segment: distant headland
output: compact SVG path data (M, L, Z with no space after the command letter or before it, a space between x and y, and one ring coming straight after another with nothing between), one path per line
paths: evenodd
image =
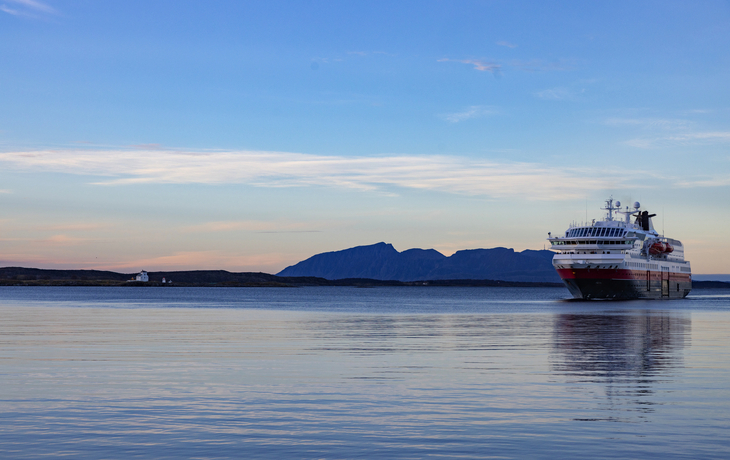
M459 251L448 257L432 249L410 249L399 253L391 244L381 243L318 254L285 269L275 275L257 272L230 272L223 270L162 271L154 272L126 273L95 270L61 270L13 267L0 268L0 286L142 286L187 287L198 286L221 287L271 287L338 286L372 287L381 286L494 286L517 287L563 287L551 263L553 252L545 250L527 250L519 252L506 248L478 249ZM730 283L717 281L694 281L695 288L730 288Z
M108 271L88 270L59 270L13 267L0 268L0 286L112 286L135 287L291 287L318 286L343 286L366 287L391 286L494 286L517 287L560 287L562 283L515 282L496 280L429 280L405 282L400 281L357 278L330 280L319 277L287 277L255 272L230 272L222 270L207 270L147 272L148 281L138 281L134 280L136 274L127 274Z

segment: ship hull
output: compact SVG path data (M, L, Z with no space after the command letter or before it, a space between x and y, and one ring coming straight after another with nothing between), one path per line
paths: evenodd
M686 274L657 271L644 271L613 269L557 269L558 273L573 297L579 299L655 299L659 300L680 299L686 297L692 289L691 277Z

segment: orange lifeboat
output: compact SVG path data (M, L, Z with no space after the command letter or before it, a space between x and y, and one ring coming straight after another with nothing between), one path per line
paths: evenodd
M665 246L664 253L672 253L674 249L672 245L668 243L666 243Z
M657 241L651 245L649 249L649 253L653 255L656 255L664 253L666 249L666 245L664 243Z

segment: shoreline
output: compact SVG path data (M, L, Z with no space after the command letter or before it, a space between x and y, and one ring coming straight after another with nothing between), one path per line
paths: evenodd
M383 280L361 279L328 280L319 278L317 282L292 280L277 282L232 282L210 283L181 283L140 282L136 281L124 282L113 280L69 280L58 279L54 280L0 280L0 287L11 286L45 286L49 287L60 286L81 287L136 287L140 288L155 287L173 288L178 287L280 287L285 288L308 287L359 287L363 288L376 287L526 287L564 287L563 283L531 282L513 282L494 280L437 280L406 282Z
M324 286L379 287L394 286L413 287L566 287L562 282L536 281L509 281L485 279L461 279L404 281L355 278L332 280L316 277L285 277L258 272L230 272L223 270L204 270L161 272L150 272L150 281L145 282L129 280L135 275L108 271L90 270L61 270L15 267L2 267L0 271L0 286L90 286L113 287L291 287ZM730 289L730 282L716 281L693 281L693 288L718 289ZM161 283L163 278L174 282Z

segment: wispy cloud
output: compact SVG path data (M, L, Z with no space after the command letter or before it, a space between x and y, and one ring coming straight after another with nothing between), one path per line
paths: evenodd
M59 234L38 241L38 243L43 243L55 245L75 245L83 243L86 243L90 240L85 238L70 237L63 234Z
M677 119L657 118L648 117L644 118L609 118L605 120L605 124L609 126L632 126L644 129L670 129L674 130L679 129L686 129L692 125L691 121L683 119Z
M511 42L501 40L496 42L497 45L507 47L512 49L518 47L518 45L517 44L509 43Z
M627 145L648 149L669 146L692 146L730 143L730 131L724 132L694 132L676 133L671 135L648 138L641 138L633 139L623 142Z
M131 147L141 150L164 150L163 146L161 144L157 143L149 143L147 144L139 144L131 145Z
M500 76L502 71L509 68L525 72L539 72L572 70L575 66L567 61L548 61L536 59L527 61L523 60L514 60L504 63L492 60L480 59L460 59L442 58L437 62L453 62L472 65L475 70L489 72L496 76Z
M0 189L0 194L9 194L14 193L11 190L7 189Z
M540 99L558 101L556 100L570 100L574 98L574 93L570 90L566 88L562 87L552 88L540 91L534 94Z
M493 107L487 106L470 106L465 110L460 112L450 113L442 115L442 118L452 123L457 123L466 120L479 117L496 114L497 112Z
M720 176L708 177L704 178L695 180L683 180L676 183L676 186L683 188L693 188L716 187L726 187L730 186L730 177L727 175Z
M199 232L203 233L216 232L244 231L258 233L311 233L322 232L317 229L312 229L311 224L299 222L265 221L254 221L248 220L246 221L217 221L186 227L182 231L191 232Z
M108 223L80 223L62 224L48 226L40 228L40 230L61 231L69 231L78 232L93 231L102 229L106 229L112 227L112 225Z
M496 76L500 75L502 65L495 62L477 59L465 59L461 60L457 59L451 59L445 58L443 59L439 59L438 62L456 62L466 64L473 65L475 70L489 72Z
M2 4L0 4L0 10L11 15L37 18L46 15L50 15L57 14L57 11L52 7L46 4L36 0L4 0Z
M168 184L244 184L261 187L328 187L366 191L391 192L400 188L489 197L518 197L537 200L569 199L582 196L590 191L627 186L631 176L620 170L610 171L550 166L537 163L500 162L451 156L403 155L367 157L327 156L280 152L234 151L197 152L193 151L147 151L133 149L106 151L79 150L16 152L0 152L0 162L3 166L38 171L49 171L97 177L92 182L99 185Z
M648 149L672 146L686 146L701 145L722 144L730 142L730 131L701 131L695 122L685 119L645 117L643 118L609 118L604 121L605 125L616 127L626 127L638 129L641 133L640 137L629 139L623 142L623 144L639 148Z

